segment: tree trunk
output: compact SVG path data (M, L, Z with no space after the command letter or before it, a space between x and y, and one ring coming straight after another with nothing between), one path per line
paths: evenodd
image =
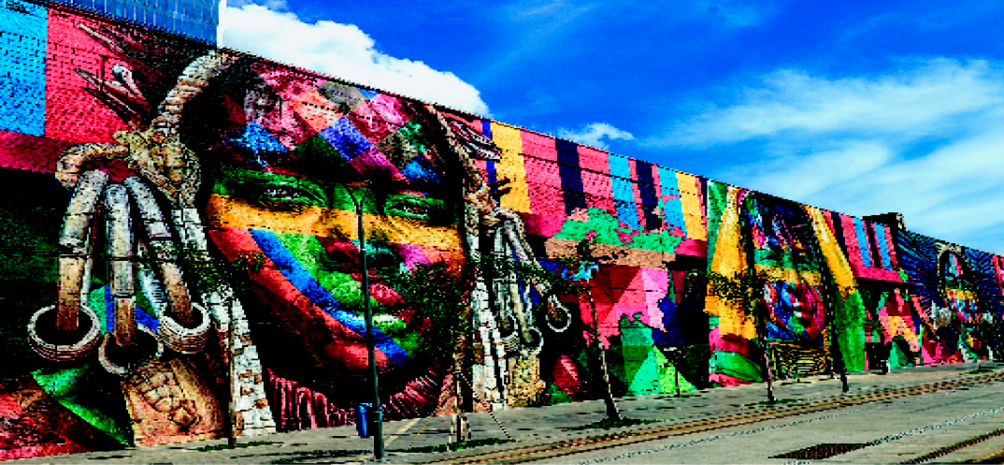
M605 352L600 341L600 335L598 317L596 307L593 299L591 295L591 289L587 289L587 295L588 301L592 315L592 338L599 361L604 387L604 400L606 408L606 415L608 419L613 422L621 422L622 418L613 396L606 359Z
M682 395L680 383L679 367L678 366L674 366L675 385L676 387L676 397L680 397Z
M609 373L606 360L605 351L599 343L598 338L596 342L601 364L602 375L605 388L605 393L606 417L612 422L621 422L622 418L613 396L611 386L609 379Z
M228 387L228 404L227 443L229 448L236 448L237 440L235 429L236 425L236 396L234 390L236 383L236 375L234 355L234 332L236 328L233 313L233 306L232 302L228 302L228 310L227 347L228 375L227 379Z
M772 404L776 403L776 399L774 391L773 380L774 377L769 357L769 347L760 338L761 346L763 349L763 357L765 369L767 390L768 402Z

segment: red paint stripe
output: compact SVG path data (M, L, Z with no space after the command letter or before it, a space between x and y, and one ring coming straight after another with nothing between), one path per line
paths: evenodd
M360 336L340 323L315 304L290 282L285 277L274 262L263 256L265 260L261 269L255 276L252 290L259 300L265 302L275 302L277 306L286 303L293 312L276 312L275 316L288 328L306 344L320 350L325 347L333 345L335 340L358 340ZM210 236L229 260L236 260L242 252L261 251L247 229L223 227L210 230ZM389 366L391 362L382 351L377 350L377 364L383 366ZM318 321L322 321L331 334L319 334L315 325Z

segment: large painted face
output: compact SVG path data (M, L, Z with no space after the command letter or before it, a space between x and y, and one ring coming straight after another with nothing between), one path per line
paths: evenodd
M811 340L816 338L825 325L825 313L823 309L822 301L817 287L807 282L795 283L784 281L771 281L765 285L764 298L768 308L771 324L776 332L774 337L802 340Z
M955 252L946 252L941 258L939 266L939 273L945 300L949 313L942 315L942 320L949 320L953 316L963 323L972 323L973 318L979 313L978 302L971 274L963 259Z
M768 337L792 341L810 341L816 339L825 326L826 318L821 290L821 264L815 259L810 242L812 238L806 222L801 216L800 211L777 205L762 206L760 212L752 221L752 233L756 267L767 270L772 279L765 284L762 298L768 310Z
M355 88L252 67L261 79L248 85L244 101L228 102L234 109L230 124L204 158L220 162L205 206L212 240L230 261L264 260L264 266L249 273L253 293L260 308L267 308L284 332L313 358L313 363L327 374L360 376L367 368L360 245L355 201L362 211L376 332L377 366L382 373L390 372L419 357L428 320L396 291L393 281L417 265L441 262L459 266L464 258L458 218L460 181L448 182L449 167L444 166L428 141L428 128L408 103L386 94L367 95Z

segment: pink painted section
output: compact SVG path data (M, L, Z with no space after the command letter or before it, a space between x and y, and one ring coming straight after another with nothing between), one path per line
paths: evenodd
M621 313L616 305L595 303L597 318L599 324L598 331L600 338L600 342L604 349L610 348L610 338L620 334L619 323ZM588 325L592 325L593 321L589 305L584 305L580 307L582 311L582 319Z
M1004 294L1004 257L998 256L993 256L992 263L994 264L997 280L998 287Z
M326 81L325 79L280 65L276 63L261 62L253 64L252 69L282 98L282 104L257 121L269 129L288 150L292 150L306 140L325 128L339 116L336 108L315 89Z
M663 312L659 307L659 303L667 294L669 283L669 274L667 270L663 269L659 269L641 268L641 274L644 282L644 286L646 301L646 308L640 319L647 326L657 329L661 331L666 331L663 322Z
M245 117L247 123L256 122L267 128L287 150L292 150L314 135L320 130L314 128L323 124L309 121L301 117L298 111L303 109L299 102L308 98L310 93L322 82L319 78L310 79L294 70L286 68L274 63L255 63L253 69L276 93L283 97L280 105L263 114L258 114L261 110L255 111L254 106L245 106L244 110L248 112Z
M735 353L749 359L750 342L735 335L729 335L724 338L719 334L719 328L715 327L709 333L709 343L710 353L713 357L717 351ZM713 372L709 374L709 381L713 383L717 383L724 386L729 386L749 384L751 382L746 380L722 373L715 373Z
M12 168L26 170L51 173L55 171L56 160L61 152L71 144L67 142L19 133L0 130L0 167Z
M620 320L625 317L631 321L638 321L654 329L665 330L662 323L663 314L659 307L659 300L665 297L669 282L669 273L665 270L612 265L598 271L591 282L594 286L591 297L596 306L598 318L600 324L599 331L601 343L608 347L610 338L620 335ZM580 306L584 323L592 324L591 310L587 304Z
M386 94L381 94L376 96L371 100L353 109L350 118L353 124L367 139L374 143L379 142L387 136L396 131L414 117L414 113L400 98Z
M734 386L752 384L751 382L743 379L720 373L711 373L709 376L709 381L712 383L716 383L722 386Z
M575 400L582 400L581 395L584 389L584 381L581 377L577 365L568 355L562 354L555 361L551 371L555 385L563 392L571 396Z
M362 174L370 178L383 179L398 181L406 181L407 179L390 160L388 160L384 154L378 150L376 146L371 147L348 163Z
M557 153L554 139L525 131L521 133L523 151L526 155L524 161L528 183L530 203L532 213L555 219L559 224L563 224L566 217L560 174L557 162Z
M846 252L847 258L856 276L860 276L864 268L861 258L861 251L856 233L855 224L852 218L846 215L838 214L840 218L846 247Z
M549 238L557 234L562 228L566 219L563 211L560 217L536 214L521 214L528 234L541 236Z
M707 257L707 241L686 238L680 243L675 250L676 255L683 255L699 257Z
M735 335L729 335L724 338L720 337L719 328L715 327L709 334L709 338L711 353L719 351L739 353L738 354L749 359L749 342Z
M60 11L51 11L48 17L48 37L46 71L45 135L51 138L74 142L112 142L111 137L114 132L128 128L117 114L84 90L89 84L73 70L78 68L100 76L112 77L112 67L123 60L104 58L111 54L76 25L85 24L96 29L99 23L90 19ZM160 102L149 102L154 105Z
M609 156L607 152L582 145L578 146L583 188L586 195L587 206L601 209L616 215L616 210L610 177Z
M389 245L402 260L408 268L412 268L416 265L426 265L438 261L439 256L444 255L452 254L454 251L443 251L439 249L431 248L425 248L421 246L410 244L395 243Z
M820 209L824 219L831 234L833 234L835 230L833 220L833 212L828 210Z
M880 268L874 268L861 266L854 269L856 277L895 282L902 282L901 278L898 272L891 270L887 270Z
M639 230L646 230L646 217L640 192L638 181L638 161L634 159L629 159L629 163L631 175L631 181L632 191L636 213L639 223Z

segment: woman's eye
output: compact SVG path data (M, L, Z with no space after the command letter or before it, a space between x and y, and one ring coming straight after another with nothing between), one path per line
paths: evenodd
M427 206L416 203L405 202L399 205L398 209L403 212L411 215L418 216L429 216L430 210Z
M428 205L425 205L423 201L416 199L389 199L385 208L388 214L416 219L426 219L429 217L431 210Z
M419 220L430 221L442 216L444 208L441 200L427 198L416 196L392 196L385 202L385 212L390 215L414 219Z
M300 189L283 186L270 186L263 189L261 196L264 198L268 198L273 200L286 201L293 200L304 197L304 193Z
M297 186L291 185L264 184L252 188L249 197L253 202L264 208L283 211L297 211L319 202L308 190Z

